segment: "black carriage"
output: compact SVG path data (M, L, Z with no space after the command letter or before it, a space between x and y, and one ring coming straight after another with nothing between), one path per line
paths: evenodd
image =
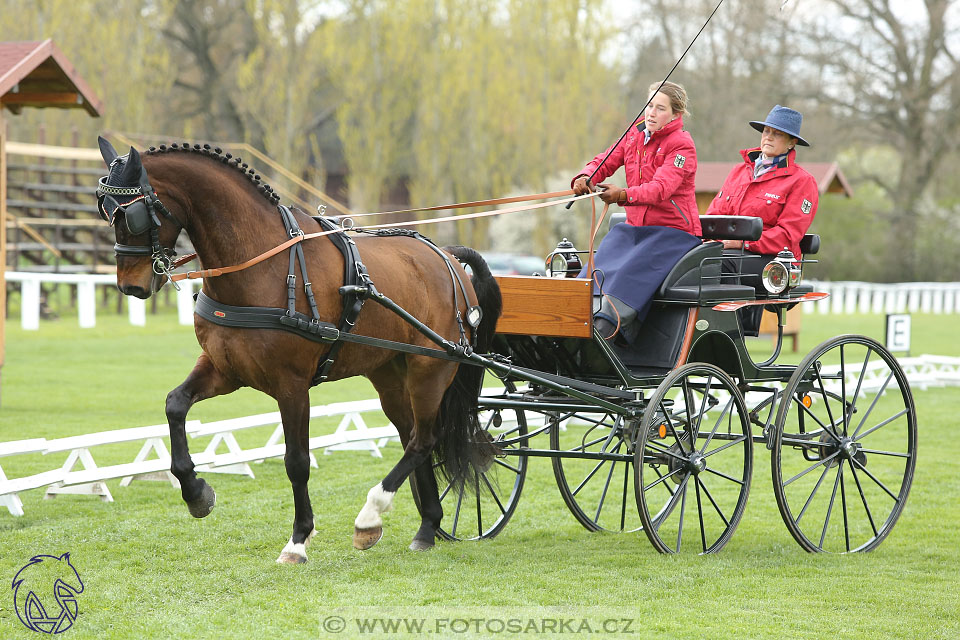
M490 538L502 531L517 506L530 457L550 457L561 495L576 519L590 531L643 531L661 553L719 551L730 539L746 507L756 454L769 452L775 499L788 530L805 551L871 551L888 535L904 508L916 462L916 411L907 380L895 358L878 342L862 335L841 335L819 345L797 365L777 364L786 308L816 295L804 283L777 293L760 292L722 271L722 239L757 240L761 230L759 218L704 217L704 243L688 253L668 274L633 345L606 342L592 329L594 303L588 280L501 276L504 310L487 370L501 380L498 389L485 388L479 399L485 426L504 454L474 478L473 486L440 492L446 515L442 535L452 539ZM749 354L735 307L760 304L778 314L780 330L773 356L758 364ZM800 246L807 256L819 251L819 237L808 235Z

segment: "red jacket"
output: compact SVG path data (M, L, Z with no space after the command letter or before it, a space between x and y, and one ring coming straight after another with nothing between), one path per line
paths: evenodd
M796 151L792 149L779 167L766 173L754 182L754 162L760 152L758 148L740 151L744 162L735 167L727 176L721 189L711 203L706 214L753 216L763 218L763 231L760 240L747 243L747 250L753 253L766 254L776 254L786 246L800 259L799 243L815 217L819 193L815 179L806 171L794 163Z
M624 206L627 216L627 222L636 226L662 226L676 228L695 235L701 234L694 182L697 165L695 146L691 135L683 129L682 118L678 118L652 134L649 141L644 145L645 128L642 120L637 122L614 149L605 163L599 166L609 149L587 164L579 175L589 175L600 166L591 183L596 186L615 173L620 166L624 166L627 186L627 201Z

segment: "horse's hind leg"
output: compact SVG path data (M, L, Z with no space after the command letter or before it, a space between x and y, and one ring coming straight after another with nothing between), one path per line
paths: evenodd
M435 545L436 533L440 526L443 514L443 510L439 499L437 482L433 467L432 459L428 457L426 461L415 469L414 475L411 479L411 487L415 495L419 511L421 515L421 525L410 545L410 549L416 551L428 550Z
M307 562L306 547L315 532L313 514L308 492L308 483L310 472L309 449L309 398L308 391L293 397L286 397L278 401L283 423L286 448L284 459L287 474L292 486L295 509L295 516L292 536L277 559L277 563L297 564Z
M194 368L183 383L168 394L166 401L166 414L170 431L171 447L171 472L180 482L182 496L193 516L199 518L206 517L212 510L216 501L216 494L206 481L196 476L193 462L190 457L185 428L186 415L193 404L207 398L230 393L237 389L239 385L223 376L214 366L205 352L198 359Z

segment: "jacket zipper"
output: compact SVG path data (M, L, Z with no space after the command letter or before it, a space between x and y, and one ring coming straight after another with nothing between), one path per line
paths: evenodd
M688 218L684 215L682 211L672 198L670 201L676 209L686 223L689 224L689 222Z

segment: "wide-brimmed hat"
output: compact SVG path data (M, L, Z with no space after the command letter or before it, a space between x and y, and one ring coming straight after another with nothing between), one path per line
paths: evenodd
M802 123L802 114L793 109L779 105L775 105L769 113L765 121L752 121L748 124L761 133L766 126L779 130L793 137L797 138L799 144L805 146L810 146L810 144L800 136L800 130Z

